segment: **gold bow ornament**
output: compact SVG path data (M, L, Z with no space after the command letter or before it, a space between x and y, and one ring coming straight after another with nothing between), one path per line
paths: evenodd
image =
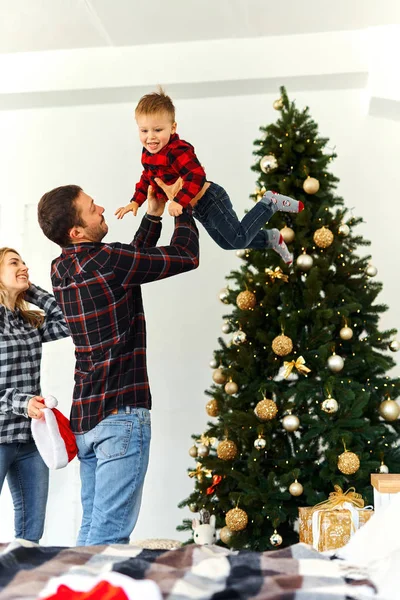
M204 478L205 477L211 477L212 473L212 471L203 467L202 463L198 462L196 464L196 468L195 470L188 473L189 477L197 477L198 481L201 482Z
M284 274L280 267L276 267L274 270L267 268L265 269L265 273L271 280L273 282L277 279L282 279L282 281L287 282L288 280L288 275Z
M301 356L295 361L290 361L292 362L284 361L285 372L284 375L284 379L288 378L294 368L296 368L298 372L304 374L306 377L309 372L312 370L305 366L305 362L304 358Z

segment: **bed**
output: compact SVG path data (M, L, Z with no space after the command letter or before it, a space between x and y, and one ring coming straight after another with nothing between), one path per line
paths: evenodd
M322 555L306 544L297 544L287 548L263 553L248 551L233 551L216 545L210 546L187 545L172 550L152 549L128 545L85 547L45 547L18 540L8 545L0 545L0 600L22 599L35 600L39 598L59 597L56 592L64 586L72 590L80 589L77 581L85 582L86 590L93 589L101 582L112 581L115 589L121 584L124 594L108 594L108 598L125 598L141 600L240 600L244 599L265 600L365 600L371 598L379 598L376 588L363 568L353 566L346 561ZM105 591L93 596L89 594L86 598L105 598ZM63 597L74 598L72 593Z

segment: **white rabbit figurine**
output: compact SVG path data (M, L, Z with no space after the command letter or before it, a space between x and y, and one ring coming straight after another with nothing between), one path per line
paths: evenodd
M216 519L215 515L210 516L209 512L203 509L200 512L200 520L195 518L192 521L192 525L194 541L196 544L203 545L213 545L216 541L216 528L215 530Z

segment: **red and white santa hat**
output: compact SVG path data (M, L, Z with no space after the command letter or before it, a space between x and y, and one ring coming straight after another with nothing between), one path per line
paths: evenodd
M43 402L46 408L41 409L43 413L43 419L32 419L31 424L32 435L38 450L43 460L49 469L59 469L65 467L77 454L77 448L74 434L71 429L69 421L60 411L55 408L59 402L52 396L47 396Z

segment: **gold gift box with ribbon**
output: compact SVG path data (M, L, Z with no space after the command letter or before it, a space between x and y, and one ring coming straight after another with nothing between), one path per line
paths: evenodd
M356 493L354 488L350 488L345 492L338 486L334 486L335 491L329 494L329 499L312 507L299 507L299 533L300 541L311 545L318 551L334 550L342 547L347 544L354 532L368 521L374 513L371 507L364 507L364 502L360 494Z

